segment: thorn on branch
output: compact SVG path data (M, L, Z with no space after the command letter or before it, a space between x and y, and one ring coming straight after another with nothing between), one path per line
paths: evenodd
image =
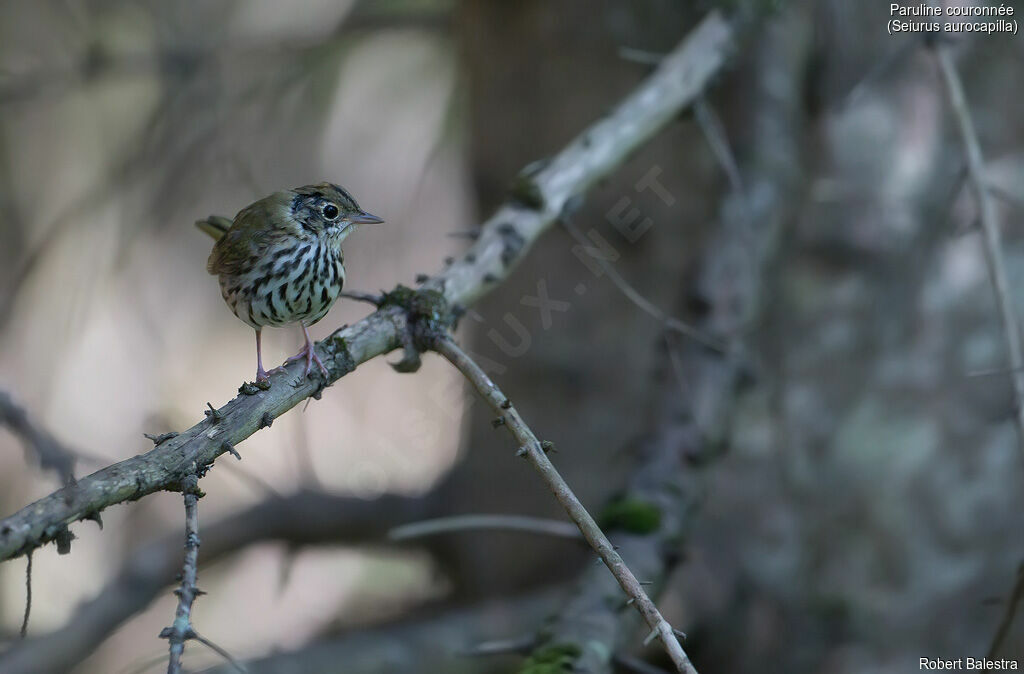
M221 414L218 410L214 408L210 402L207 402L207 408L209 409L204 410L204 413L207 418L211 420L215 423L219 422L222 418Z
M643 641L643 645L646 646L656 639L660 637L660 632L658 628L654 628L645 638Z
M143 433L144 437L150 440L154 443L154 446L158 446L164 442L178 436L178 432L168 432L166 433L156 435L147 433Z
M103 528L103 522L99 511L93 511L93 512L86 514L83 519L92 521L96 522L100 530L104 529Z
M259 428L268 428L272 426L274 419L272 415L268 412L266 412L261 416Z
M546 454L550 452L553 453L557 453L558 451L554 443L546 440L541 442L541 448L544 452Z
M231 443L224 441L221 447L223 451L229 453L233 456L240 461L243 459L239 453Z

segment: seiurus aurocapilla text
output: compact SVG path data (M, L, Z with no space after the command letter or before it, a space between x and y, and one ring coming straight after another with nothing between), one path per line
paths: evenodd
M358 225L383 223L382 219L363 211L349 193L337 184L322 183L276 192L242 209L232 220L214 215L195 224L217 241L207 263L208 273L218 276L223 298L236 316L255 330L257 351L257 384L270 381L262 363L261 332L263 327L300 323L306 344L299 353L285 361L285 365L304 358L306 362L304 375L308 377L314 362L327 379L328 371L315 352L307 328L325 316L341 292L345 278L341 243Z

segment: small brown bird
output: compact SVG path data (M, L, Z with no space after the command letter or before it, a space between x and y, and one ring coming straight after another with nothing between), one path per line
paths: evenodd
M316 354L307 328L323 318L337 299L345 279L341 243L357 225L383 223L382 219L363 211L349 193L338 185L324 182L294 189L276 192L242 209L232 221L216 215L196 222L196 226L217 240L206 266L209 274L218 275L223 298L236 316L255 329L257 352L257 382L268 382L268 374L262 366L261 331L262 327L301 323L306 345L299 353L285 361L285 365L300 359L306 359L305 377L309 375L314 361L326 378L327 369Z

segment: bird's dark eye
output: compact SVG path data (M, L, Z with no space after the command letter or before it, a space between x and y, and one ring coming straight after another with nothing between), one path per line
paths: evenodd
M322 213L325 219L329 220L333 220L337 218L339 214L339 208L333 204L329 203L324 205L322 209Z

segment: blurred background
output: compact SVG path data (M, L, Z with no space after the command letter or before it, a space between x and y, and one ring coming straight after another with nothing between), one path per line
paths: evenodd
M573 222L615 246L614 269L650 302L696 321L741 271L716 265L738 202L748 204L738 249L776 230L747 285L757 299L739 331L748 362L718 428L701 430L716 449L679 478L699 486L701 508L674 544L681 557L659 599L700 672L847 672L912 672L921 658L983 657L1005 617L1024 549L1024 465L1003 338L960 144L933 54L916 37L888 35L889 3L528 0L515 3L448 0L140 2L16 0L0 4L0 389L82 456L78 476L150 449L142 434L186 430L253 373L253 332L230 313L205 265L212 244L191 222L212 213L228 215L272 191L325 180L341 183L387 225L360 231L345 242L348 289L376 292L436 271L471 243L463 236L503 201L519 169L558 150L630 92L715 4L746 19L735 49L698 109L672 123L593 191ZM469 658L457 654L484 640L518 638L540 628L593 556L574 542L521 533L473 530L396 544L339 534L312 542L277 534L240 541L201 569L195 628L240 659L280 658L261 672L512 672L523 663L518 655ZM395 524L446 515L501 513L565 518L548 491L439 357L427 355L417 375L399 375L378 358L239 446L244 461L220 460L203 480L200 513L204 550L219 521L303 492L349 497L380 514L379 539ZM674 379L694 351L573 254L571 236L558 226L542 238L510 278L471 310L458 330L535 429L560 449L554 461L587 506L596 511L628 483L638 441L657 432L666 408L703 399ZM1024 203L1024 97L1017 95L1024 67L1024 42L1011 34L951 37L993 186L1015 306L1024 312L1024 237L1017 226ZM103 512L104 528L78 523L70 557L46 546L34 555L31 638L65 628L145 544L182 533L181 495L162 493ZM80 674L161 671L175 600L167 587L77 650ZM28 460L16 436L0 433L0 514L5 516L60 487L59 477ZM0 638L15 648L26 600L24 558L0 565ZM264 358L275 365L301 345L299 329L265 330ZM342 300L312 332L318 338L369 313L368 305ZM627 651L657 667L668 663L632 624ZM999 657L1024 658L1020 617L999 645ZM192 672L219 664L219 656L193 642L184 660ZM523 299L543 292L563 303L547 317ZM633 208L648 225L635 237L616 226ZM636 186L653 174L672 197Z

